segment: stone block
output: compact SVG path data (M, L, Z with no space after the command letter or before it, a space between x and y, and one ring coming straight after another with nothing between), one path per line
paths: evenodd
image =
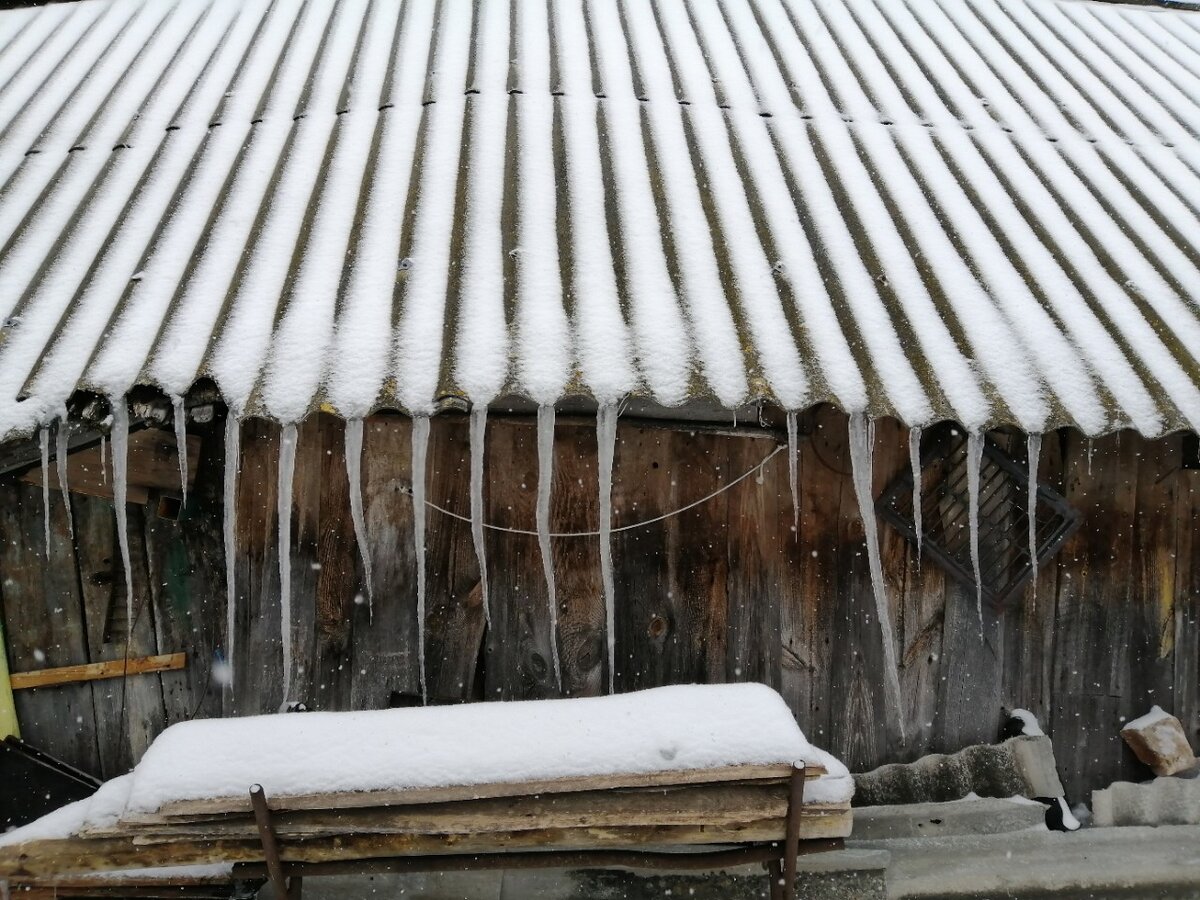
M1161 778L1145 783L1116 782L1105 789L1094 791L1092 795L1093 823L1097 826L1170 825L1200 825L1200 779Z
M1064 793L1056 769L1051 740L1044 736L1017 736L996 745L973 745L950 755L938 754L930 755L909 764L889 764L867 773L855 775L856 790L853 802L856 807L957 800L973 793L985 797L1059 797Z
M1180 720L1154 705L1149 713L1126 724L1121 731L1122 737L1141 761L1152 769L1157 776L1169 776L1195 768L1199 763L1187 739L1186 733Z

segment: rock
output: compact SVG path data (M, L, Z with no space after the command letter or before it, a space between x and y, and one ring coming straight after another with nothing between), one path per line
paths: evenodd
M1098 826L1156 825L1177 825L1200 824L1200 779L1161 777L1143 784L1116 782L1105 789L1094 791L1092 797L1093 823Z
M889 764L867 773L854 775L856 790L853 803L855 807L958 800L972 793L985 797L1005 798L1017 795L1029 797L1061 797L1064 792L1057 774L1050 738L1043 736L1018 736L996 745L974 745L950 755L934 754L908 764Z
M1188 742L1186 733L1180 720L1166 712L1156 705L1145 715L1126 724L1121 731L1122 736L1138 758L1158 776L1169 776L1194 768L1200 763Z

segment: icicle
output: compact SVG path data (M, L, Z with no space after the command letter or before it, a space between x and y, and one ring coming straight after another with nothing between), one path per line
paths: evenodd
M922 432L922 427L914 426L909 429L909 447L910 463L913 481L913 521L917 542L917 564L919 569L921 565L923 544L922 477L921 452L920 444Z
M881 631L885 666L885 703L898 723L901 739L905 740L904 718L895 650L895 640L884 583L872 489L874 424L868 421L864 412L851 413L849 432L853 482L863 524L876 611Z
M799 510L798 491L798 430L797 413L789 410L786 414L786 426L788 443L789 465L789 481L794 520L793 529L796 541L798 538Z
M472 538L480 572L482 603L487 628L491 628L489 588L486 558L484 528L483 485L487 408L485 403L472 408L469 421L470 463L470 505Z
M541 405L538 410L537 427L539 474L536 514L536 524L538 539L548 591L550 618L550 649L556 683L561 692L562 686L561 666L557 648L557 604L556 587L550 538L550 506L553 471L553 456L555 411L553 406Z
M1029 433L1027 439L1028 477L1028 495L1027 506L1029 550L1033 591L1033 597L1036 597L1038 565L1037 560L1037 530L1036 517L1038 470L1042 434Z
M983 447L983 438L980 432L973 431L968 434L967 451L970 552L973 572L976 583L977 605L981 638L983 629L982 606L982 585L979 540L979 508L980 476Z
M291 689L292 658L291 625L291 598L290 594L291 576L291 528L294 470L298 435L294 423L283 426L280 439L278 474L278 547L280 587L281 633L283 652L283 701L279 711L286 711Z
M188 478L187 443L186 428L186 413L182 396L172 396L174 430L177 447L178 464L180 475L182 498L182 505L186 506L187 500Z
M69 451L69 431L65 417L60 417L56 431L56 461L58 480L65 508L70 538L74 541L73 519L69 492L67 462Z
M1093 436L1088 438L1087 453L1087 471L1089 478L1092 475L1093 459L1095 451L1095 445Z
M47 560L51 557L50 495L49 476L49 426L43 426L40 431L41 468L42 484L44 529L44 547Z
M615 692L615 587L613 571L611 539L612 517L612 472L615 452L617 417L617 407L611 404L600 406L597 413L597 433L599 492L599 519L601 571L605 605L610 695Z
M225 444L225 460L223 502L223 531L226 583L227 611L226 656L229 668L229 686L232 687L235 668L234 650L236 631L236 558L236 513L237 485L240 466L240 422L235 411L230 409L226 419L224 436Z
M127 523L127 475L129 422L126 401L123 397L112 401L113 421L111 430L114 500L118 533L118 541L126 583L126 599L128 627L131 634L134 626L133 603L133 582Z
M99 447L102 483L107 485L107 463L106 459L107 455L107 438L103 435L101 435Z
M363 445L364 423L360 417L346 421L345 438L345 456L350 498L350 507L356 541L359 547L364 573L365 588L368 602L369 618L373 622L373 580L371 556L368 544L363 503L361 465Z
M425 538L426 510L425 498L426 464L431 421L426 415L412 419L411 459L414 523L414 540L417 570L417 626L419 679L423 703L428 702L425 656L426 599L425 595L426 581Z

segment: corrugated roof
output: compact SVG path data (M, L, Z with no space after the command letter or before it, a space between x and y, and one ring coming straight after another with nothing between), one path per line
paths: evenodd
M188 0L181 2L90 0L0 13L0 434L28 429L56 413L76 387L118 396L143 383L179 396L201 375L213 378L234 409L293 421L323 402L352 417L382 405L427 413L446 395L484 403L511 392L544 404L579 393L608 402L632 392L668 406L701 396L731 407L761 397L793 410L823 400L916 424L949 417L970 427L1009 422L1033 431L1071 423L1092 434L1131 424L1146 433L1200 425L1200 14L1075 0L375 0Z

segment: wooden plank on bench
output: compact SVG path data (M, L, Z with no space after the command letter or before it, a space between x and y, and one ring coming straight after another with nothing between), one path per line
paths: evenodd
M321 793L286 796L271 795L270 803L272 811L351 808L435 803L558 793L735 782L785 781L791 774L791 765L742 765L707 769L589 776L507 783L490 783L388 791ZM191 816L251 812L247 796L174 801L163 805L156 813L128 815L124 820L131 823L165 823ZM826 773L823 767L808 766L805 775L812 779Z
M759 787L740 786L668 789L640 795L594 792L397 807L380 807L351 810L321 810L272 813L274 831L282 839L333 836L343 834L475 834L545 828L581 828L611 826L728 825L787 816L786 787L771 785ZM169 826L142 826L124 831L140 841L254 838L257 827L249 817L228 818ZM803 814L805 820L845 812L846 804L828 805L807 804ZM112 829L94 835L114 834Z
M574 850L697 846L759 843L783 839L784 820L777 818L734 825L546 828L473 834L422 835L404 834L364 834L281 842L281 857L287 862L322 862L386 858L413 855L427 856L490 853L529 850ZM260 862L263 849L257 840L187 840L158 843L142 843L133 838L71 839L31 842L0 851L0 879L42 878L85 872L212 863ZM839 837L848 832L851 812L847 809L831 815L811 818L817 832L810 837Z

